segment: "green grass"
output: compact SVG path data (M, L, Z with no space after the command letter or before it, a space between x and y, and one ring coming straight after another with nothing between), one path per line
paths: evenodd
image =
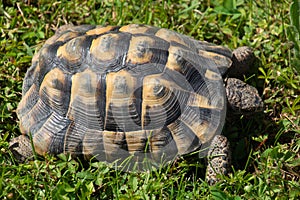
M299 1L295 0L291 7L292 1L252 0L197 1L193 0L162 1L116 0L63 1L59 2L48 0L23 2L4 0L0 5L0 177L0 199L167 199L300 199L300 193L300 86L300 44ZM95 163L85 167L78 161L65 156L43 158L18 165L12 157L8 148L10 139L20 134L15 110L21 98L21 90L24 74L31 63L31 59L46 39L53 35L56 28L67 23L80 24L108 24L119 25L131 23L143 23L171 29L195 38L227 46L232 49L245 45L252 47L258 59L253 74L244 78L247 82L257 87L261 93L265 103L264 113L251 118L243 117L227 123L225 131L233 147L233 172L227 177L223 177L216 186L208 186L203 180L204 166L201 159L192 162L187 159L180 159L170 166L147 173L125 173L113 169L103 163Z

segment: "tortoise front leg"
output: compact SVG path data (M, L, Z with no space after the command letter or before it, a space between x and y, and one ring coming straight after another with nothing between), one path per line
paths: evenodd
M226 81L226 94L228 102L229 107L234 113L243 114L253 114L253 113L262 111L263 107L263 102L256 88L252 86L247 84L240 80L235 78L228 78Z
M226 137L222 135L218 135L213 138L213 139L210 147L208 153L207 160L208 158L208 163L205 178L209 185L212 185L219 181L217 177L218 174L222 174L227 175L230 170L231 158L231 152L229 147L229 143Z

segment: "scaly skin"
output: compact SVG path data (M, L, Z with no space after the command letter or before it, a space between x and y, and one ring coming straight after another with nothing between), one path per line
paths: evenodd
M205 178L208 183L208 184L212 185L219 181L219 178L217 177L219 174L226 175L228 174L230 170L231 160L231 153L229 145L229 143L226 137L221 135L218 135L213 138L208 154L207 159L208 163L207 167L206 176Z
M10 142L10 149L18 162L23 162L27 160L33 158L33 152L30 140L27 136L23 135L17 137L12 139Z

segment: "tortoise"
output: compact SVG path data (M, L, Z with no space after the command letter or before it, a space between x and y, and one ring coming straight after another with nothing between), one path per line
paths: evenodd
M236 78L227 78L232 74L241 75L243 70L249 68L253 60L253 53L249 47L241 47L232 52L230 49L203 41L198 41L189 37L167 29L143 25L131 24L126 26L65 25L58 29L53 37L47 40L39 52L33 57L31 66L25 75L22 91L22 97L17 110L22 135L13 139L10 143L10 148L19 160L23 161L32 155L32 146L38 155L68 153L74 156L81 156L87 160L94 158L101 161L116 162L118 166L127 166L140 170L170 162L179 156L198 151L210 156L206 178L210 182L215 182L217 173L227 173L230 160L229 142L221 133L225 121L227 106L232 110L251 113L261 109L263 104L257 90L253 87Z

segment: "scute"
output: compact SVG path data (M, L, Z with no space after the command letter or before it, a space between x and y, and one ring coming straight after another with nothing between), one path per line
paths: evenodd
M120 166L124 161L131 167L143 168L143 162L146 158L154 167L159 163L165 163L180 155L186 154L192 151L205 148L214 136L220 132L224 123L226 104L225 94L222 77L231 64L231 51L224 47L217 46L204 42L200 42L172 31L144 25L128 25L123 27L113 26L65 26L58 30L54 36L48 40L36 56L24 79L22 100L19 105L17 113L20 120L21 129L23 134L32 134L35 147L39 154L51 153L56 154L63 152L75 155L84 155L86 159L94 157L98 160L112 162L117 161Z

